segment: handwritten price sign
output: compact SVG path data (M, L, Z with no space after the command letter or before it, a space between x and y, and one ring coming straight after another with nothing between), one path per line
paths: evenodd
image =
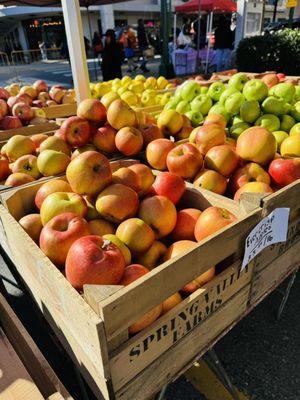
M290 208L277 208L259 223L250 233L246 239L244 256L241 270L243 270L247 264L265 248L272 244L286 241L287 237L288 225Z

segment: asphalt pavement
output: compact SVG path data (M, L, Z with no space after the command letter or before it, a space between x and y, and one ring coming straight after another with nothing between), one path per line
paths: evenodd
M48 85L51 86L57 84L61 84L67 87L72 87L73 85L71 69L68 61L64 60L60 60L58 61L51 61L39 62L23 65L0 66L0 86L4 87L14 82L19 82L22 84L30 84L39 79L45 80ZM98 60L89 59L87 61L90 81L102 81L102 75L100 65ZM157 57L148 61L147 66L150 71L145 75L148 76L153 75L158 77L158 73L160 58ZM128 67L126 63L122 67L122 71L123 75L130 75L133 77L138 74L145 73L138 69L133 74L127 73Z

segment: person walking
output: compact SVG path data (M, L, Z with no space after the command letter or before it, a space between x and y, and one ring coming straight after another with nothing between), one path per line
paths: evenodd
M103 50L103 46L101 38L99 33L98 32L94 32L94 35L92 41L92 46L94 58L97 58L100 62L100 57Z
M146 54L145 52L149 45L149 43L146 31L144 26L144 22L141 18L138 22L137 34L139 50L141 51L143 59L141 65L140 64L140 69L145 73L151 71L146 67L147 59Z
M221 15L219 19L218 25L215 31L215 43L214 47L216 50L216 64L217 72L224 70L230 69L231 56L231 52L233 48L233 33L230 28L230 21L228 21L224 15Z
M127 32L126 33L124 42L125 56L127 60L128 64L128 68L127 72L130 73L138 68L134 60L134 49L136 45L136 38L134 33L129 27Z
M39 48L41 52L42 60L45 61L47 60L47 55L46 46L44 42L38 41Z
M103 77L103 81L107 81L111 80L115 78L122 78L122 73L121 66L124 59L124 54L122 46L120 43L116 41L115 33L113 29L108 29L105 34L105 43L102 56L102 62L101 66Z

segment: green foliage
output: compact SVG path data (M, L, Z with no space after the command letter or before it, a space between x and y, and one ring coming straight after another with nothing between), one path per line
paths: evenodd
M236 54L236 62L238 70L248 72L262 72L270 70L274 70L278 72L282 72L288 75L300 75L300 29L286 29L272 34L267 34L263 36L256 36L244 39L239 44Z

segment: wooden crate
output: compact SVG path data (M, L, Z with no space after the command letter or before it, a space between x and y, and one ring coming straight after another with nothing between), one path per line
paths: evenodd
M61 104L42 108L46 115L46 118L51 119L62 118L76 115L77 111L77 105L78 104L75 103L71 104Z
M274 256L270 256L267 248L261 255L266 254L262 267L257 272L255 262L250 263L244 271L240 272L246 236L261 219L262 209L246 207L233 201L206 191L199 191L189 187L183 199L184 206L205 209L211 204L225 207L239 217L238 221L199 243L197 247L178 258L166 262L127 287L85 285L83 298L73 289L63 276L27 235L16 221L31 210L34 197L40 183L33 183L24 188L12 190L1 195L0 217L4 234L0 241L5 241L17 270L62 344L77 363L86 380L97 396L102 396L106 399L143 400L155 393L165 384L178 376L219 339L287 276L297 267L300 242L294 238L292 246ZM128 338L128 327L148 311L178 290L197 276L209 269L213 265L217 265L218 274L213 280L186 298L178 305L137 335Z
M44 133L58 129L59 127L56 123L56 122L51 121L49 122L44 124L38 125L30 125L25 127L14 129L7 130L3 131L0 131L0 140L1 142L6 141L12 137L16 135L32 136L32 135L40 133Z
M51 395L51 399L71 399L71 397L50 366L38 348L1 293L0 294L0 394L0 400L14 399L35 400L48 399Z

